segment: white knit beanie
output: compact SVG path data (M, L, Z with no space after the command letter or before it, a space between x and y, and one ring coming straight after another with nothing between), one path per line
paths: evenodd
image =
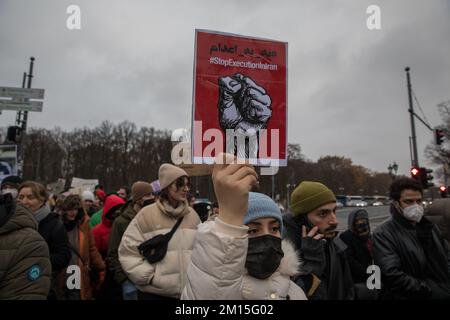
M88 190L84 190L86 191L83 191L81 196L82 200L90 200L94 202L95 196L94 198L94 194L90 191Z

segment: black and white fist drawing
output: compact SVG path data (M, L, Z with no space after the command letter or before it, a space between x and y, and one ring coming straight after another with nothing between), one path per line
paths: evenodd
M233 136L230 142L227 134L227 152L233 151L239 158L257 158L258 150L258 131L267 128L268 122L272 116L271 99L264 88L256 84L250 77L238 73L232 76L219 77L218 81L219 87L219 96L218 105L220 126L225 133L227 129L231 129L238 134L245 134L249 139L248 150L245 145L236 145ZM232 145L234 150L229 150Z

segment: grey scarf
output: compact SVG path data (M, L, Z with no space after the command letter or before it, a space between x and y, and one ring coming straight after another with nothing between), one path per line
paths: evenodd
M34 216L38 223L39 223L49 215L51 211L50 207L47 203L39 209L35 212L34 211Z

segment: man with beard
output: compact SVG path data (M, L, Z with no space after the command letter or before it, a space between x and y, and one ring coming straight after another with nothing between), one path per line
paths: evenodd
M390 208L391 218L380 226L374 231L374 256L375 264L381 268L382 291L382 298L387 299L450 299L450 272L449 247L436 226L427 218L423 217L422 197L423 193L421 183L409 178L402 178L394 181L390 188L390 196L392 203Z
M286 228L286 237L292 241L300 254L300 259L303 263L302 274L294 280L307 294L308 299L317 300L349 300L354 298L354 288L346 253L346 246L340 239L336 238L338 222L336 216L336 198L332 191L322 184L317 182L304 181L294 190L291 196L291 212L282 217Z

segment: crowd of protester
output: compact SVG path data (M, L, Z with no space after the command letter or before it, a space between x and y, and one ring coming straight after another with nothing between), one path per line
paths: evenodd
M290 208L282 213L277 203L268 196L259 192L259 180L255 169L247 164L216 164L211 177L217 201L207 205L196 203L187 173L179 167L167 163L161 165L155 181L136 181L130 186L122 186L114 192L107 192L101 184L90 190L68 190L59 194L51 194L37 181L24 181L18 176L8 176L1 182L0 229L0 299L99 300L248 299L321 300L432 299L450 299L450 257L449 253L450 217L450 199L439 199L425 209L422 204L423 191L420 183L408 178L396 178L390 188L389 219L372 231L368 211L361 208L348 213L348 229L338 234L336 196L325 184L315 181L300 181L290 196ZM380 269L380 287L368 285L371 265Z

